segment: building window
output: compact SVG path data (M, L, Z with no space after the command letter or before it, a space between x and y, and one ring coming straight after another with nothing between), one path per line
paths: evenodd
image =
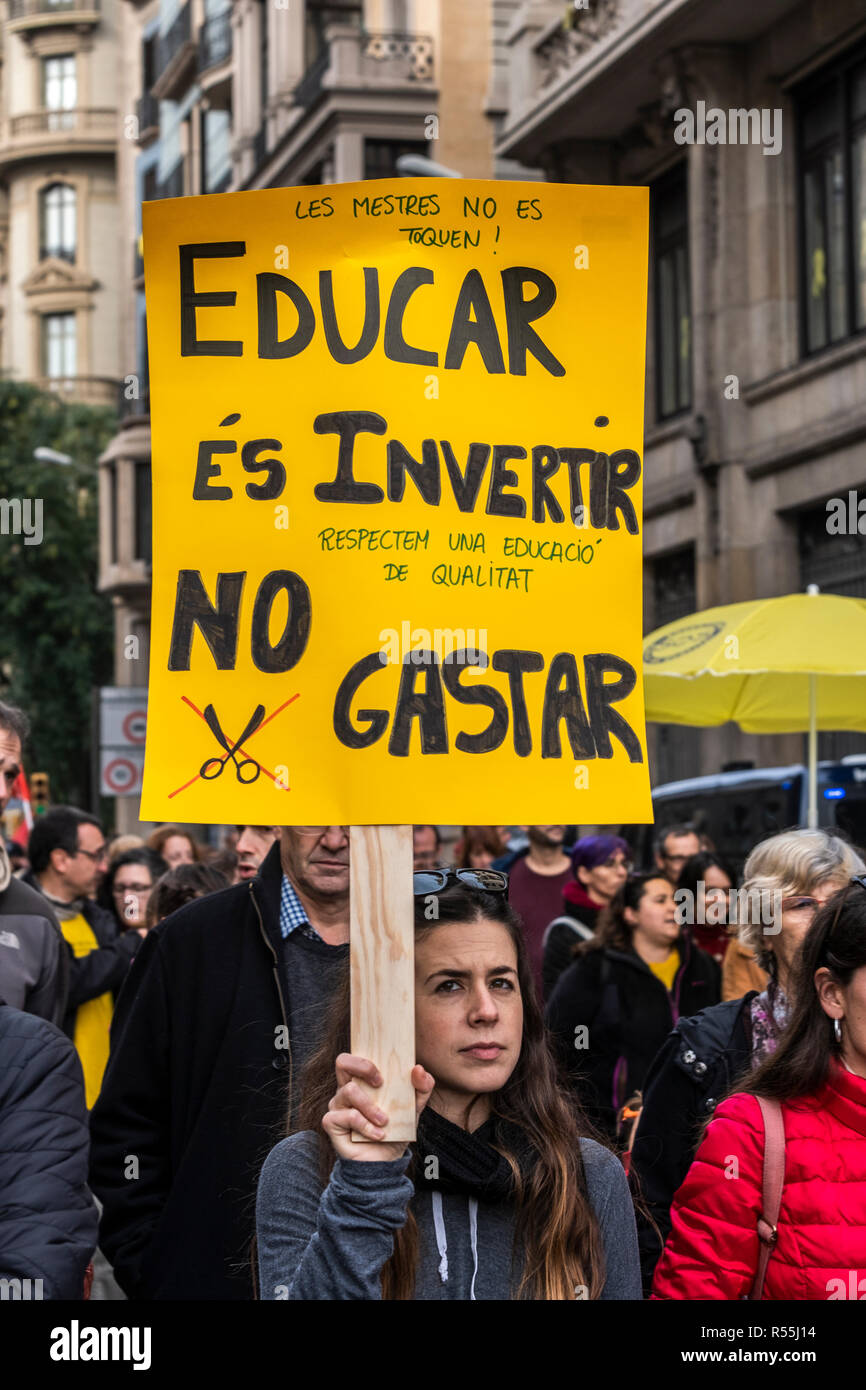
M76 377L77 361L77 333L76 316L74 312L63 312L44 315L42 321L42 356L44 376L53 380L70 379Z
M311 0L304 8L304 49L305 67L309 68L329 51L325 35L329 24L348 24L355 25L360 29L363 23L363 0Z
M74 263L76 256L76 190L68 184L55 183L42 190L40 197L40 258L57 257Z
M260 44L259 79L260 121L264 126L269 94L269 44L268 21L268 5L263 1L260 8Z
M658 628L694 612L696 607L695 562L694 546L688 545L653 560L653 626Z
M800 590L805 592L809 584L818 584L820 591L852 597L866 599L866 547L858 534L829 534L827 530L828 515L826 504L796 514L795 521L797 532ZM818 732L818 758L835 761L848 754L866 753L866 735L849 732ZM862 495L865 489L861 486L857 495ZM847 501L847 492L841 494Z
M657 418L662 419L689 408L691 404L691 327L689 271L687 185L686 168L684 164L651 186L651 229L655 319L655 369Z
M146 461L136 461L135 466L135 539L134 559L150 563L152 556L152 504L150 463Z
M217 109L210 109L202 113L201 135L202 155L202 176L203 190L206 194L224 191L231 181L231 116L228 111Z
M364 179L392 178L397 175L396 162L397 158L405 154L414 154L429 157L430 153L429 143L425 141L408 141L364 139Z
M141 49L142 61L142 94L148 94L158 75L156 66L157 50L157 35L153 34L143 40Z
M866 328L866 50L859 48L802 89L797 101L800 172L801 287L803 347L806 353L814 352Z
M77 103L76 59L74 54L46 57L42 58L42 78L43 106L48 113L48 130L72 129L75 121L74 110Z
M695 550L690 544L652 561L652 595L653 629L658 628L693 613L696 609ZM700 735L698 729L688 726L659 724L653 726L655 733L651 773L653 786L697 775L700 757Z

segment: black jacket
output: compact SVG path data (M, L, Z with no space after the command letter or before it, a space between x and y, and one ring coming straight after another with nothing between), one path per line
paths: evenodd
M93 900L85 899L81 913L92 929L98 943L98 947L84 956L76 957L68 943L64 941L67 956L69 983L66 1014L62 1025L69 1038L74 1037L77 1010L79 1006L108 992L117 995L126 977L131 961L143 943L138 931L119 932L115 916ZM31 870L23 878L51 907L51 900L44 895L38 880Z
M643 1105L631 1158L630 1177L636 1192L643 1200L659 1230L658 1234L638 1208L639 1241L645 1293L649 1293L654 1269L670 1230L670 1210L673 1198L685 1178L700 1139L702 1126L718 1104L750 1068L751 1052L747 1005L755 996L754 990L742 998L717 1004L692 1017L681 1018L656 1057L645 1081Z
M560 976L545 1012L562 1062L589 1116L612 1137L616 1134L616 1114L634 1092L642 1088L653 1058L680 1015L691 1014L719 1000L720 974L718 965L684 934L679 937L680 966L670 993L635 951L605 947L593 949L578 957Z
M291 1055L275 1039L288 1024L280 972L279 906L281 873L278 841L268 854L257 878L186 905L149 933L121 992L112 1026L112 1049L100 1097L92 1113L92 1186L104 1205L100 1243L128 1297L150 1299L250 1299L253 1295L249 1257L258 1173L270 1148L285 1134ZM137 1159L136 1176L127 1175L128 1155Z
M545 1001L551 997L556 984L561 975L573 961L575 948L583 941L591 938L595 931L601 908L575 903L565 898L560 916L554 919L545 930L543 945L542 988Z
M82 1299L85 1273L96 1245L98 1217L96 1206L87 1188L88 1134L82 1068L71 1043L53 1024L0 1003L0 1258L0 1279L43 1280L39 1293L31 1282L30 1297L57 1300Z

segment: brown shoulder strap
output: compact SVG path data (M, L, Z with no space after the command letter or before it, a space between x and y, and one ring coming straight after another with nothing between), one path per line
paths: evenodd
M765 1136L763 1170L762 1199L762 1213L757 1222L757 1227L760 1243L758 1263L755 1278L749 1298L754 1301L761 1300L768 1261L777 1241L777 1227L784 1181L785 1159L785 1132L781 1106L778 1101L757 1097L764 1123Z

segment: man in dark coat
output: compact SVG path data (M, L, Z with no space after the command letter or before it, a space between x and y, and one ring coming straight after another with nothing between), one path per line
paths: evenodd
M285 1134L290 1110L297 1102L297 1074L321 1038L330 999L347 966L349 910L349 840L345 827L284 827L255 879L187 905L151 930L120 997L112 1029L112 1051L101 1095L92 1117L92 1185L104 1206L100 1242L129 1298L246 1300L254 1296L250 1256L258 1173L271 1147Z
M0 1000L0 1273L4 1297L61 1300L82 1299L85 1273L97 1242L98 1211L87 1187L88 1150L89 1142L81 1065L69 1040L53 1024L10 1007Z

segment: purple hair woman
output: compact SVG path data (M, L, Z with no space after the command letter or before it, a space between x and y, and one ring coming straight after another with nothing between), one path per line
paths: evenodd
M593 936L600 911L612 900L623 885L631 868L631 850L625 839L612 835L591 835L578 840L571 853L575 881L566 885L563 897L563 912L546 927L543 948L543 996L548 999L560 974L571 962L575 947Z

